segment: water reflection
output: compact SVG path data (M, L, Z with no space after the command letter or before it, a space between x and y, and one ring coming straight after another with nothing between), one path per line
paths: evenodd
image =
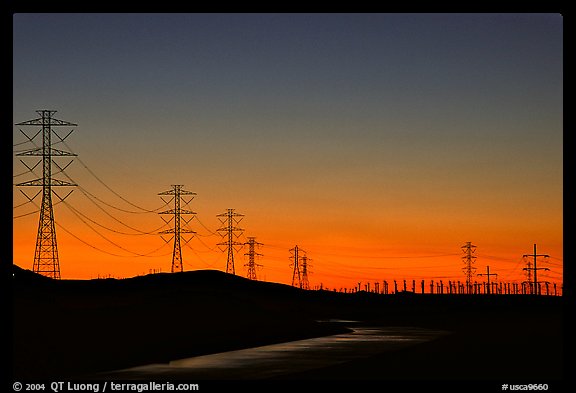
M332 365L427 341L444 334L444 332L408 327L353 327L353 332L344 334L295 341L252 348L189 358L171 361L167 364L154 364L101 374L97 377L120 379L180 378L185 379L261 379L280 376Z

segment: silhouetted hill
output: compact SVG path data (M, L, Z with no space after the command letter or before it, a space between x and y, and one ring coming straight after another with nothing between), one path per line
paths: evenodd
M418 346L394 356L384 355L371 363L367 360L300 375L294 378L378 378L378 364L397 370L395 375L409 377L408 365L417 363L428 369L420 371L420 376L449 375L451 371L441 367L442 362L449 364L465 379L469 370L475 370L473 376L484 371L484 377L507 376L500 371L509 364L505 357L498 362L482 363L487 347L510 352L516 360L515 375L537 375L555 378L562 374L562 331L563 297L505 295L426 295L407 293L384 295L362 292L348 294L324 291L306 291L282 284L253 281L218 271L207 270L170 274L156 274L126 279L52 280L13 266L14 318L14 378L76 377L91 373L200 355L342 332L342 326L318 321L333 319L359 320L366 324L425 327L446 330L452 333L436 341ZM440 361L428 366L424 358L435 357ZM458 359L469 359L466 368Z
M178 358L342 332L343 328L319 323L300 311L298 305L304 291L286 285L251 281L244 278L216 271L200 271L171 274L157 274L127 279L63 280L52 280L14 266L13 288L14 296L14 377L30 378L73 375L155 362L164 362Z

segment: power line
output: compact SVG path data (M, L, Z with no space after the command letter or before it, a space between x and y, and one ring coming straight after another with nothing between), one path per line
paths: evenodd
M194 236L194 239L198 240L202 245L208 249L209 250L203 251L196 250L199 252L214 252L219 253L219 251L209 246L197 236Z
M166 224L166 223L159 227L151 231L142 231L127 224L120 220L116 217L108 212L102 207L99 205L86 194L85 195L83 189L79 190L97 207L109 217L124 226L137 232L139 233L133 234L132 234L115 231L116 232L128 235L148 235L155 234L161 229L168 224Z
M80 186L79 187L80 191L82 191L88 198L88 195L93 198L97 200L101 203L116 210L121 211L126 213L139 214L144 214L154 212L163 208L169 204L172 200L170 200L158 208L152 211L142 211L138 212L124 209L113 205L99 198L84 188Z
M457 253L436 254L434 255L412 256L371 256L361 255L339 254L334 254L318 252L314 251L319 255L343 257L363 259L413 259L432 258L461 255Z
M129 213L136 213L140 214L144 212L135 212L122 209L114 206L103 201L95 196L84 188L79 185L79 189L84 196L92 203L108 216L122 225L139 233L136 234L132 234L120 232L113 230L112 231L128 235L148 235L157 233L161 229L167 224L165 224L151 231L142 231L127 224L117 218L108 212L101 206L92 199L93 198L108 206L121 211ZM170 201L165 203L161 208L167 205L172 199ZM73 181L70 176L66 175L69 179L69 180Z
M155 252L160 250L162 248L167 244L164 244L160 247L148 253L143 254L134 256L132 255L121 255L109 252L93 245L80 238L76 235L64 227L55 220L55 224L60 228L73 237L84 244L96 250L109 255L119 257L125 258L144 257L159 257L171 254L169 253L160 255L152 256L151 254Z
M27 174L31 172L30 171L26 171L24 172L23 172L19 174L13 175L13 178L19 177Z
M185 246L189 248L203 264L213 269L217 269L217 267L209 263L202 259L200 255L197 254L197 250L193 249L188 243L185 243ZM185 263L187 266L191 266L189 264Z
M219 234L218 233L217 231L213 231L208 228L198 217L199 216L195 216L196 220L200 223L200 225L210 233L209 235L202 235L200 234L199 236L207 237L215 235Z
M155 234L167 224L165 224L151 231L142 231L127 224L117 218L108 212L101 206L92 199L91 200L91 196L99 201L100 199L94 196L82 187L79 186L81 193L92 203L109 217L124 226L139 233L134 234L123 232L108 228L102 225L82 214L86 218L97 225L107 230L121 234L128 235L146 235ZM65 174L68 179L74 183L74 181L69 175ZM103 203L111 207L116 208L113 206L108 204L104 202ZM115 208L126 212L131 212L126 210Z
M116 247L134 255L135 256L146 256L149 254L143 254L139 253L129 250L113 241L108 238L94 228L83 219L79 213L77 213L75 209L69 209L71 210L73 214L75 214L77 218L87 226L98 235L105 240ZM64 204L68 207L66 203Z
M155 234L162 228L167 225L165 224L153 231L149 232L143 232L136 229L124 223L116 218L111 216L115 220L131 229L133 229L141 233L129 233L116 230L108 227L92 219L79 211L75 208L69 203L64 201L61 201L70 209L74 211L77 214L83 217L94 224L102 228L115 233L124 235L135 236L141 236L146 235Z
M115 191L110 187L93 172L82 160L78 158L78 162L99 182L107 189L120 199L134 207L142 211L142 213L153 213L157 212L165 206L165 205L153 210L147 209L139 206L131 202ZM70 150L73 151L67 144L67 143L63 141L64 145ZM126 211L132 213L139 213L141 212L136 212Z

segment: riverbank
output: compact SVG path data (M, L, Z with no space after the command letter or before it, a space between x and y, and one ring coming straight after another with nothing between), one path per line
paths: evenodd
M345 294L323 291L304 291L281 284L257 282L215 271L201 271L173 274L159 274L123 280L49 280L27 271L14 270L14 378L21 380L49 378L78 378L96 373L220 352L341 333L348 331L342 324L317 321L333 319L354 320L377 326L411 326L448 331L449 335L415 346L306 372L296 372L281 378L286 380L447 379L472 379L527 378L558 379L563 377L563 298L510 295L417 295L413 294L381 295L366 293Z
M243 278L214 271L154 275L123 280L52 281L25 271L17 271L14 278L13 359L13 377L18 380L45 378L74 378L93 373L153 363L161 363L176 359L340 333L348 330L340 326L318 322L298 313L298 309L282 305L262 297L268 291L276 298L289 298L300 295L295 288L265 283L253 283Z
M426 342L398 350L387 351L376 355L322 368L295 373L282 377L288 380L344 380L429 381L495 381L523 383L548 383L557 382L558 387L567 378L572 378L571 371L566 368L567 345L563 333L563 320L561 314L553 308L537 308L530 312L510 309L504 312L486 310L467 319L448 315L439 315L437 323L422 321L419 325L436 326L440 324L450 329L450 333Z

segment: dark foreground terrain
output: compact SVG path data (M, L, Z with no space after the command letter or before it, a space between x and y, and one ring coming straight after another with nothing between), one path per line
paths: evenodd
M382 326L412 326L444 330L451 333L434 340L403 349L320 369L294 374L282 379L331 380L492 380L528 383L546 383L563 380L567 376L564 368L563 297L505 295L424 295L407 293L384 295L365 293L345 294L322 291L304 291L281 284L257 282L215 271L201 271L173 274L159 274L122 280L50 280L15 267L13 281L14 307L13 330L13 377L18 380L50 378L77 378L99 372L267 344L340 333L344 328L336 324L318 323L317 320L336 319L355 320Z

